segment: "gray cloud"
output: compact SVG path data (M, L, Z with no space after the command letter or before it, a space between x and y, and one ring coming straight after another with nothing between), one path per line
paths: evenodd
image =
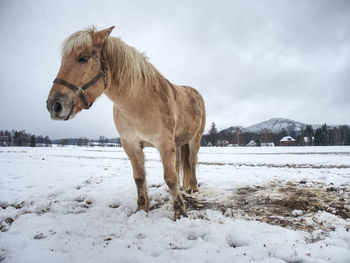
M124 41L147 54L154 65L171 81L177 84L192 85L202 93L206 101L208 126L214 120L221 129L231 125L247 125L274 117L285 117L310 123L323 123L338 124L349 123L350 103L349 75L350 65L350 1L190 1L133 1L128 3L121 1L104 1L98 4L94 1L62 1L58 2L40 1L6 1L0 2L0 32L2 36L0 43L0 70L1 86L0 109L1 129L26 129L31 132L46 134L54 138L66 136L81 136L96 137L102 134L111 137L117 135L112 118L112 103L103 95L89 111L82 112L75 119L68 122L51 121L45 107L46 98L60 64L59 47L65 36L94 23L102 28L115 25L114 36L121 36Z

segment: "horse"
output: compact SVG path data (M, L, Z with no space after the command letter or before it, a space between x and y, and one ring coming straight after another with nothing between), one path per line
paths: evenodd
M74 33L66 38L62 43L61 62L60 69L49 93L47 101L47 107L52 120L69 120L84 109L89 109L97 98L104 93L113 103L113 114L115 125L120 136L122 146L131 162L133 175L137 190L137 210L149 211L149 201L144 164L145 160L143 149L147 147L154 147L159 151L163 167L164 177L173 201L174 220L187 216L187 210L181 190L190 193L198 191L196 172L197 156L200 146L201 138L205 127L206 117L204 100L198 91L191 87L172 84L151 64L145 55L123 41L119 38L110 36L114 26L99 31L93 26ZM180 186L180 171L183 177L182 190Z

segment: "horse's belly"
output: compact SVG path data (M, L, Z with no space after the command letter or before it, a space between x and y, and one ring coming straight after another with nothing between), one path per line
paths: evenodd
M180 146L185 144L191 141L193 137L197 134L200 129L202 125L201 122L202 122L200 116L195 116L197 117L187 115L187 119L181 121L177 123L175 133L175 142L177 146Z
M176 146L181 146L185 144L190 142L194 135L195 134L181 134L176 136L175 137L175 142Z

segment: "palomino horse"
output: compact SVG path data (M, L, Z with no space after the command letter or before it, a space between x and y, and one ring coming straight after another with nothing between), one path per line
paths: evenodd
M152 146L159 150L164 170L164 178L173 200L174 216L175 220L181 216L186 216L186 206L180 190L179 175L181 169L183 176L183 190L190 193L198 190L197 186L196 171L197 155L205 125L205 108L203 99L198 91L190 87L174 85L161 75L155 67L150 63L145 55L125 43L121 39L109 36L114 27L98 31L93 27L86 30L76 32L67 38L62 44L62 59L61 66L48 97L47 108L54 120L67 120L72 118L83 109L88 109L101 94L105 93L114 103L113 112L115 124L120 136L122 145L131 162L138 195L138 210L149 211L149 200L145 176L143 147Z

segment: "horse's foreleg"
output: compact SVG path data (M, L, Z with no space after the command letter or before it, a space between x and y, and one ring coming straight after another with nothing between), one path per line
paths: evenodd
M181 166L180 168L181 164L181 147L176 147L176 172L178 177L178 181L180 184L180 172Z
M144 160L144 154L142 149L139 143L131 143L122 141L122 145L130 160L132 165L134 178L137 188L138 197L137 201L138 207L136 211L143 210L148 212L149 208L149 200L146 183L145 177Z
M159 149L162 161L164 172L164 178L169 188L169 191L172 196L173 200L174 216L174 220L178 219L182 216L187 216L187 212L183 197L180 191L179 183L179 179L177 171L178 167L177 160L178 159L176 155L176 145L164 145Z

